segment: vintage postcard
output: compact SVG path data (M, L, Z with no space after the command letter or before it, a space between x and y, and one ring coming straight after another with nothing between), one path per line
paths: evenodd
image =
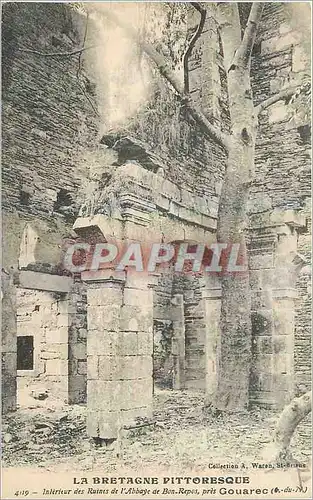
M2 2L2 380L2 499L214 499L303 499L312 497L311 398L311 17L311 2L117 2Z

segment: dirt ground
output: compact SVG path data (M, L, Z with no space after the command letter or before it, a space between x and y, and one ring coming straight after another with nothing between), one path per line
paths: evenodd
M27 406L3 418L2 455L3 467L22 467L43 468L48 471L89 471L100 469L110 473L120 469L132 471L151 469L166 470L169 466L173 472L208 470L214 464L243 464L249 468L254 461L262 462L271 461L271 443L273 430L277 419L277 413L262 409L228 415L212 416L204 406L203 393L187 391L157 390L154 399L154 425L126 432L119 448L114 445L107 447L99 447L86 435L86 407L78 405L69 406L50 399L40 401L30 398ZM307 463L311 453L310 421L306 421L299 429L293 438L292 449L294 457L302 463Z

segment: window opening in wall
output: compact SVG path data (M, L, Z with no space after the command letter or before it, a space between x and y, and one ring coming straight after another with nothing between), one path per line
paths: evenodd
M57 199L54 204L53 210L56 212L63 207L68 207L72 205L73 203L72 197L71 196L68 192L68 191L64 189L60 189L60 190L57 194Z
M17 370L34 370L34 336L17 336Z

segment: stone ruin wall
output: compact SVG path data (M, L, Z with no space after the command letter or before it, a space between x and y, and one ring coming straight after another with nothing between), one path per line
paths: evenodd
M73 58L49 59L17 51L15 47L35 47L39 50L69 50L81 44L82 25L77 18L74 29L65 6L37 4L35 13L39 23L34 23L34 10L26 4L9 4L4 9L6 18L15 15L15 29L5 35L5 57L11 69L4 83L3 100L3 134L4 138L3 185L4 228L10 236L5 243L4 255L8 265L16 266L21 236L26 220L40 221L44 229L62 236L69 233L81 202L76 195L81 183L86 180L82 160L84 149L98 149L97 116L94 111L95 97L83 76L77 80L77 60ZM257 151L257 179L252 189L251 213L259 220L265 221L269 210L277 208L292 208L307 211L309 158L308 145L304 143L297 127L288 128L284 109L276 107L262 118L260 138ZM182 288L178 280L174 283L165 275L154 290L156 320L184 322L186 341L186 359L190 380L185 380L181 386L204 388L204 372L203 325L204 307L201 303L198 282L193 282ZM165 167L164 177L182 185L187 193L206 196L217 206L224 166L224 155L216 145L202 142L196 130L197 145L191 132L191 147L187 153L159 152ZM278 33L285 29L283 7L279 5L268 5L263 23L266 38L259 45L263 59L261 73L258 53L254 55L253 72L257 100L261 100L279 85L290 71L303 71L294 67L292 46L275 46ZM195 51L190 62L190 79L192 95L218 122L227 115L223 83L223 72L214 59L204 58L200 45ZM296 307L295 366L299 382L309 383L309 355L309 324L307 275L300 275L297 284L299 295ZM84 401L86 347L80 346L68 351L70 372L81 377L77 387L73 376L73 391L79 400ZM86 337L86 307L80 305L80 290L76 291L72 297L80 313L69 331L74 342L85 344ZM176 319L171 319L169 311L173 306L170 291L174 295L183 291L184 299L183 313L180 308ZM199 43L212 43L212 26L207 26ZM304 229L299 236L299 251L307 246L307 234ZM69 195L73 201L71 210L67 210L69 201L64 197L58 200L58 194ZM205 93L210 97L205 99L199 87L206 90L214 84L214 92ZM25 27L22 33L17 29L21 16ZM34 95L41 104L40 109L33 105ZM286 184L286 175L293 180ZM201 81L206 71L207 81Z

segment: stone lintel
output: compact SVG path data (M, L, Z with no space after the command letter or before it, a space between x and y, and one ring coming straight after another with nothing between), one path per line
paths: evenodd
M88 235L93 234L96 229L104 238L113 237L118 239L122 239L124 234L123 221L115 217L111 217L101 214L97 214L89 217L78 217L73 225L73 229L80 235L88 240Z
M113 269L101 269L97 271L86 271L82 272L81 276L82 280L86 282L89 285L94 285L107 286L109 287L115 284L118 285L124 284L126 280L126 275L125 271L116 271Z
M271 229L279 233L283 232L288 232L288 228L306 228L306 219L304 214L300 213L296 210L290 209L284 210L274 209L271 213L267 212L267 217L264 218L264 221L259 222L260 214L255 214L255 217L251 217L252 221L250 228L249 227L250 232L262 230L267 229Z
M290 209L288 210L274 210L271 215L270 219L274 226L281 225L285 224L296 228L303 227L307 226L306 225L305 215L301 214L295 210Z
M73 283L73 279L70 277L54 275L39 272L31 271L20 271L19 276L18 286L21 288L37 290L53 292L65 293L69 292Z

